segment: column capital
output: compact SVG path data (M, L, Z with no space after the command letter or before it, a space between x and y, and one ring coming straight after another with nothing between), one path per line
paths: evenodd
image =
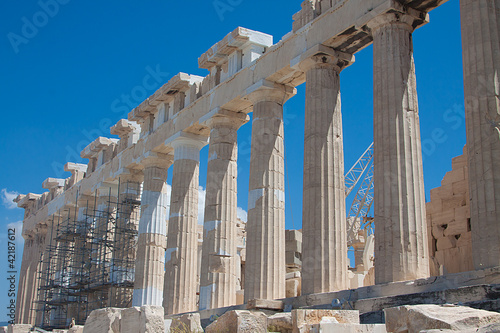
M174 150L180 148L185 147L194 148L200 150L208 144L208 137L202 135L190 134L192 133L179 132L168 139L164 144L170 144ZM174 159L178 159L174 151Z
M152 152L148 152L142 156L140 163L141 164L146 168L154 167L168 169L172 164L173 163L173 159L171 155L159 153Z
M367 24L368 28L371 28L372 34L380 29L387 26L393 26L397 25L403 27L411 32L413 32L416 28L429 22L429 16L427 13L418 11L413 9L410 9L406 12L391 11L377 16L370 20Z
M282 105L290 98L296 94L296 89L293 87L280 84L270 81L264 79L257 82L248 88L247 87L245 99L250 100L254 104L260 102L272 101Z
M124 168L119 171L116 176L117 176L121 184L130 183L139 183L143 182L144 178L144 174L142 170Z
M290 67L306 72L313 68L332 68L340 73L341 71L355 62L355 56L351 54L339 51L321 44L317 44L309 49L305 52L291 61Z
M215 113L211 118L206 121L207 125L212 129L218 127L231 127L237 129L249 121L249 117L246 113L240 112L236 112L218 108Z

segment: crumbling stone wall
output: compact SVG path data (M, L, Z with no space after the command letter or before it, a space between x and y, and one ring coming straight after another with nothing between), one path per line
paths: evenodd
M473 270L471 237L469 188L467 158L467 151L465 146L462 155L452 159L452 170L446 173L441 183L441 187L436 188L431 190L431 200L426 204L427 214L428 234L432 235L429 239L430 256L431 264L431 275L436 276L451 273L455 273L469 271Z

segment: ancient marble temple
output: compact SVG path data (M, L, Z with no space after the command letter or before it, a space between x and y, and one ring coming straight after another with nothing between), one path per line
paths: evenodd
M355 66L355 52L373 44L374 114L374 222L375 226L374 281L379 284L428 278L431 274L426 217L419 114L412 33L429 22L429 13L447 0L308 0L294 17L293 30L276 43L271 35L238 27L200 56L198 66L209 71L205 77L178 73L109 130L120 139L96 138L80 155L89 161L86 165L67 162L66 169L72 176L66 179L49 178L42 184L47 193L20 195L15 201L26 211L22 229L25 242L17 305L16 322L50 327L65 326L73 317L82 323L91 310L106 307L163 306L166 315L227 307L258 299L273 300L288 297L285 220L284 104L296 94L296 87L305 83L305 112L303 213L300 278L302 295L349 290L344 155L340 76L345 67ZM473 269L482 270L500 266L500 0L460 0L467 131L467 163ZM237 130L248 123L249 114L253 112L250 171L249 179L237 178ZM201 149L208 145L209 151L203 231L198 229L198 195ZM248 216L243 247L237 217L237 181L249 182ZM171 194L167 193L168 172L172 173Z

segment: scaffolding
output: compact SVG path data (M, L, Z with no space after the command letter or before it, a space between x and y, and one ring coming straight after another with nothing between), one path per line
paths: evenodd
M99 197L96 192L93 198L70 210L59 212L52 222L50 243L41 256L42 267L37 276L39 280L38 299L36 306L37 316L36 325L43 329L60 329L67 328L73 320L78 325L83 325L92 310L108 307L118 307L125 308L131 306L133 292L135 269L135 258L140 212L140 184L136 183L119 184L116 189L110 188L108 193Z

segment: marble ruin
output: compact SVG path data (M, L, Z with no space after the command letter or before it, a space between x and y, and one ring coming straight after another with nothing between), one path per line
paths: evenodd
M275 44L271 35L239 27L198 58L199 67L209 71L207 77L178 73L109 130L120 139L98 137L80 153L88 164L67 163L64 169L72 174L68 179L49 178L42 183L46 193L21 195L15 200L25 211L23 234L25 241L15 322L50 329L67 328L72 319L82 326L88 318L106 318L105 326L115 333L114 325L143 325L140 331L161 331L163 318L198 311L204 328L210 318L234 310L225 320L243 322L260 322L262 318L247 310L296 311L287 319L273 318L276 323L306 320L306 307L344 308L348 302L357 311L345 324L384 323L374 319L388 305L407 305L409 294L425 293L434 302L475 302L498 312L500 306L488 297L500 279L500 113L499 92L500 54L500 0L460 0L462 27L467 145L463 155L453 160L453 170L445 175L441 187L431 191L431 202L425 203L420 130L412 32L429 22L429 13L447 0L306 0L294 18L292 31ZM355 66L355 52L374 44L374 236L362 231L349 244L346 206L340 74L347 66ZM285 230L284 103L295 95L297 86L306 83L302 230ZM247 224L237 220L237 130L248 122L253 112ZM207 145L209 151L203 228L197 225L200 150ZM356 249L356 267L348 268L348 245ZM472 297L454 291L470 287ZM172 174L171 192L168 196L168 169ZM332 325L320 321L309 324L316 327ZM386 331L375 325L371 331ZM193 317L182 318L189 324Z

